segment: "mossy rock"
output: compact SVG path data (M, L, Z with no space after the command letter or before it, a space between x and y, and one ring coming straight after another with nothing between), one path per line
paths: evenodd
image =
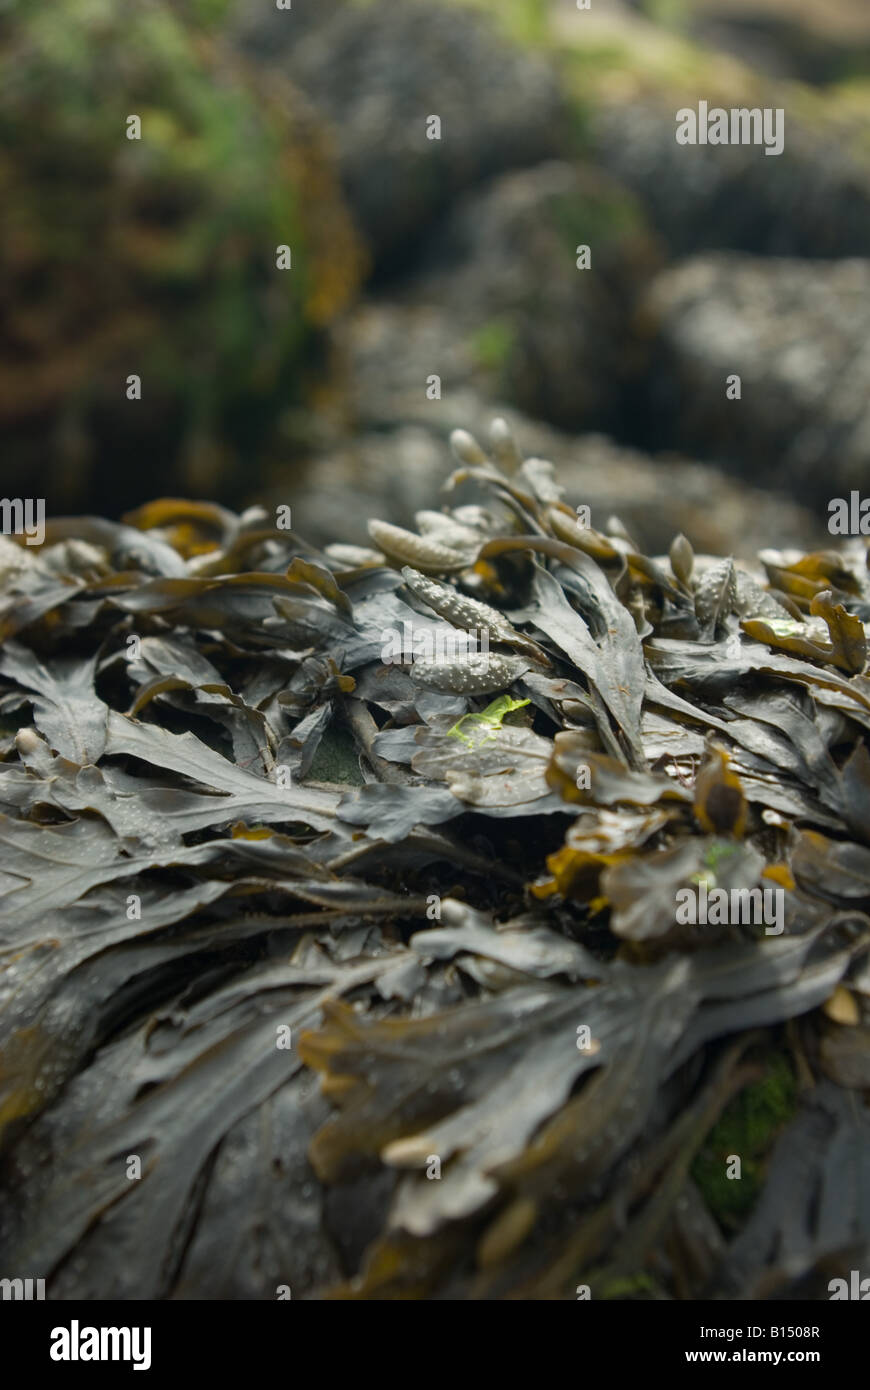
M714 460L739 476L773 487L814 509L827 527L831 497L847 497L866 480L868 430L870 426L870 371L864 351L870 326L867 303L870 292L870 267L865 259L855 258L826 262L720 253L689 257L657 278L641 312L652 333L651 369L646 381L650 404L650 444L661 449L675 449ZM734 371L740 378L741 405L736 409L723 388Z
M641 10L650 18L746 58L752 65L779 75L787 75L809 82L824 83L869 69L870 59L870 14L864 0L827 0L823 7L814 0L639 0Z
M262 450L280 447L280 414L305 400L326 357L326 330L356 290L361 259L319 130L298 96L282 81L252 76L214 48L208 21L221 18L225 0L192 0L181 10L155 0L120 9L110 0L69 0L62 24L51 10L13 0L0 19L0 191L6 211L0 262L6 329L0 348L0 424L5 438L4 487L45 493L49 511L84 505L110 513L159 490L233 493L233 481ZM127 400L127 377L141 376L141 401ZM291 247L292 270L277 269L279 245ZM127 137L130 116L141 118L141 139Z
M333 131L344 190L380 276L391 277L412 266L421 243L458 197L499 174L567 152L566 114L549 54L532 51L501 23L502 16L490 6L408 0L294 0L293 19L270 4L254 5L237 0L226 37L265 67L273 66L294 80ZM429 125L434 116L443 124L439 132Z
M866 83L857 81L828 92L758 74L734 57L706 49L678 34L638 21L596 30L563 45L558 56L564 88L574 112L574 129L579 151L627 185L639 197L675 256L699 249L734 249L769 255L833 258L865 255L870 204L870 146L868 140ZM675 115L683 107L696 110L701 99L713 107L783 110L783 149L770 157L760 145L677 145Z
M419 302L437 304L448 314L452 339L465 347L476 387L492 399L510 400L526 413L566 428L615 429L624 393L643 358L633 330L634 307L663 261L660 249L634 196L595 168L555 161L503 176L463 202L435 234L430 245L432 271L418 286Z
M549 11L551 7L551 0L452 0L457 4L481 11L496 18L501 29L514 41L530 47L543 47L547 44Z
M847 64L840 86L822 89L760 71L732 53L705 46L691 37L695 0L650 0L646 7L613 11L593 4L589 12L576 12L571 5L545 5L542 0L513 0L505 5L488 0L452 0L457 5L488 11L508 34L520 36L555 66L567 106L576 154L613 174L639 197L674 254L713 248L744 250L754 253L829 258L865 255L870 204L870 125L866 117L870 88L865 69ZM759 147L679 147L675 140L675 114L683 106L695 108L702 99L712 107L781 107L785 112L785 146L781 155L767 158ZM824 28L829 17L816 9L814 23Z

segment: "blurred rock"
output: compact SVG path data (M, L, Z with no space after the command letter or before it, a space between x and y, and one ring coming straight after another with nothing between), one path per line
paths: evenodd
M520 410L568 428L614 429L641 359L632 324L636 302L663 260L634 198L597 171L553 162L500 177L462 202L423 249L419 271L409 283L392 287L390 298L368 301L351 316L347 340L359 420L374 422L427 418L427 381L440 376L442 396L469 387L488 397L510 399ZM577 245L590 246L591 268L577 268Z
M639 295L664 260L637 201L606 176L591 168L555 162L503 176L464 201L434 238L437 251L414 285L416 302L438 306L447 316L455 347L460 345L470 360L471 380L488 394L511 399L519 410L566 428L613 428L640 360L631 322ZM578 269L578 247L589 247L589 269Z
M760 254L830 258L865 254L870 243L870 157L866 137L870 121L870 84L857 82L841 90L823 92L766 77L726 54L713 52L616 4L596 4L581 20L560 5L554 13L554 57L559 62L565 89L582 130L585 157L599 164L636 194L651 220L676 256L707 249L735 249ZM679 145L676 141L676 113L685 106L696 110L701 99L711 108L784 109L784 149L780 155L766 155L761 145ZM818 24L826 23L825 11L817 9Z
M697 109L698 97L691 101L633 101L601 108L594 119L592 143L596 159L636 194L675 255L717 247L770 255L795 255L826 258L863 254L870 245L870 163L855 154L849 130L837 125L813 128L796 116L792 105L784 104L784 149L780 155L768 156L761 145L677 145L675 114L684 105ZM762 107L786 100L784 93L768 93L724 105ZM711 107L725 104L701 89Z
M318 544L341 541L370 546L365 522L372 516L411 527L415 511L437 507L438 489L457 465L447 445L452 428L470 428L485 448L491 419L499 414L507 418L522 452L553 461L570 505L585 503L591 507L592 524L602 529L614 513L645 552L665 553L674 535L682 531L700 553L731 554L750 560L776 536L778 545L809 548L825 543L827 534L813 517L788 498L751 488L706 465L679 459L653 458L596 435L570 437L466 390L447 402L431 403L429 424L404 425L365 434L313 461L305 476L295 481L292 490L294 524L307 539ZM270 506L289 501L286 491L275 490L249 499ZM444 495L444 502L474 501L473 489Z
M749 64L779 76L792 76L808 82L828 82L850 75L870 62L870 9L865 0L826 0L822 6L815 0L684 0L683 21L690 33L708 45L720 47L736 55Z
M831 264L790 260L768 260L721 254L695 258L664 273L654 286L646 308L657 334L651 390L655 411L654 442L697 451L762 484L776 487L796 498L821 508L826 521L826 501L865 484L870 453L870 261L854 259ZM726 400L726 376L735 373L741 377L742 399Z
M255 59L265 63L284 60L301 40L317 30L322 30L333 22L348 5L349 0L294 0L289 9L278 9L276 3L251 4L248 0L224 0L227 20L226 34L230 41L246 50Z
M427 0L377 0L365 5L298 0L290 13L264 5L236 9L234 40L250 55L274 63L300 86L331 125L346 193L379 266L393 271L406 262L415 243L457 194L506 169L521 167L565 151L567 136L565 114L554 72L546 59L509 43L485 16L458 6L429 4ZM441 140L427 138L427 119L432 115L441 118Z

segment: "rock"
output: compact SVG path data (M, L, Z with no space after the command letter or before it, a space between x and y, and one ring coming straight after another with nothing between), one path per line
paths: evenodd
M431 494L433 478L446 477L451 465L445 441L436 432L412 425L380 433L361 433L339 441L328 450L313 456L305 469L287 484L268 481L247 499L252 503L263 503L271 513L280 503L291 505L294 525L306 539L317 545L340 542L372 547L366 523L373 516L399 525L411 521L414 511L427 505L425 498Z
M827 515L827 500L866 483L870 438L870 261L853 259L831 264L791 260L769 260L722 254L696 257L663 273L653 287L646 308L657 334L652 361L653 440L658 446L695 450L758 483L775 487ZM735 373L741 377L741 400L726 400L726 377Z
M226 33L230 43L249 53L252 59L266 63L284 60L301 40L333 23L347 6L348 0L295 0L289 9L279 9L275 3L250 5L247 0L229 0L226 17Z
M568 428L615 429L640 358L632 322L636 302L663 261L635 200L600 172L555 161L534 168L505 175L463 201L427 243L414 281L392 288L390 299L370 299L350 317L347 340L359 419L375 424L430 418L433 375L439 377L442 397L469 388L487 397L510 400L520 411ZM590 247L590 269L578 269L578 245Z
M279 502L292 502L294 522L310 541L322 545L337 541L371 546L365 522L372 516L403 526L414 526L414 512L434 506L439 479L444 482L457 465L447 443L453 428L469 427L485 447L492 418L499 414L507 419L523 455L543 457L555 464L569 504L590 506L592 524L601 530L615 513L639 545L649 553L665 553L676 533L684 532L698 552L734 555L750 561L775 535L778 545L809 548L826 543L823 525L789 498L751 488L708 465L674 458L656 458L618 445L606 437L588 434L570 437L466 390L430 406L430 421L366 433L314 460L305 475L295 481L291 491L259 492L253 500L270 508Z
M547 61L510 43L484 16L459 6L430 5L426 0L376 0L364 6L332 3L317 20L304 1L298 6L301 23L266 6L254 14L249 6L239 10L237 41L253 56L268 58L297 83L331 125L346 193L379 266L394 271L456 194L501 171L534 163L565 150L567 133L557 81ZM441 139L426 138L428 117L441 118Z
M747 63L779 76L789 76L812 82L828 82L851 75L870 63L870 12L864 0L826 0L823 7L814 0L692 0L682 19L690 34L705 43L732 52Z
M458 429L462 424L460 399L476 389L474 344L454 332L449 313L438 302L420 301L412 291L386 299L374 296L365 297L348 318L344 343L352 406L357 426L362 430L393 428L398 424L419 424L428 429L434 415ZM427 394L427 382L432 373L441 377L441 400L432 400Z
M606 176L588 167L553 162L504 176L464 201L436 236L435 267L417 280L414 298L417 304L436 305L446 314L454 342L469 359L472 381L487 394L510 399L519 410L566 428L613 428L639 360L632 319L637 299L664 259L636 200ZM578 268L579 248L589 247L589 268Z
M763 108L778 103L785 112L784 148L780 155L767 156L760 145L677 145L675 113L685 105L696 110L698 102L635 101L600 109L594 120L592 146L596 160L637 195L674 255L714 248L743 250L761 254L833 258L863 254L870 243L870 166L855 153L848 126L829 125L814 129L795 117L781 92L725 102L710 97L710 106Z
M595 6L580 22L561 13L555 27L563 84L583 133L583 157L600 165L635 193L675 256L711 249L736 249L761 254L831 258L864 254L870 241L870 162L866 145L870 92L866 81L829 94L763 76L726 54L711 52L618 6ZM784 148L780 155L766 155L761 145L679 145L676 141L676 112L686 107L697 110L701 98L711 107L784 110Z

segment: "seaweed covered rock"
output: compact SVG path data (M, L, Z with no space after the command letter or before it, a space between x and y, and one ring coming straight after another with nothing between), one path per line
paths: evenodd
M695 257L665 272L655 284L645 307L656 338L650 387L657 445L688 448L768 483L817 508L827 524L827 502L835 496L846 497L865 483L870 455L870 260L856 259L831 263L753 258L724 254ZM733 373L740 377L740 399L730 398L725 385Z
M522 455L502 420L483 446L466 431L454 435L450 506L420 513L413 531L372 518L369 547L313 547L260 512L163 499L120 524L94 518L50 521L42 546L0 545L0 1154L0 1240L9 1268L34 1270L53 1299L251 1298L424 1299L660 1299L820 1296L870 1255L870 1033L868 568L862 542L803 555L768 548L753 567L698 553L679 535L664 556L644 554L619 526L604 534L565 504L551 465ZM722 1198L720 1170L741 1150L755 1198L750 1211Z
M391 0L323 5L320 0L303 1L290 12L277 12L274 7L239 6L236 17L237 41L248 52L288 73L332 125L347 195L378 265L394 270L455 195L501 171L530 164L565 151L568 129L557 81L544 57L526 52L498 33L488 17L459 5L431 5L425 0ZM433 116L440 120L439 139L430 123Z
M0 15L0 189L5 210L0 256L3 333L0 343L0 427L4 436L4 488L46 495L49 510L80 505L86 490L107 512L141 499L147 488L231 494L253 452L288 447L281 418L325 377L326 329L352 297L361 259L318 126L298 95L277 78L249 80L239 62L215 54L205 24L215 6L191 3L182 13L157 0L120 8L109 0L70 0L62 21L48 8L15 1ZM292 269L278 270L278 247L289 246Z

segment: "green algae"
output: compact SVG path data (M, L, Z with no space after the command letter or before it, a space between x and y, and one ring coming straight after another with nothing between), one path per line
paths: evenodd
M795 1112L797 1104L797 1083L790 1059L783 1051L771 1052L766 1060L764 1077L746 1087L728 1106L706 1140L693 1165L692 1175L714 1215L726 1231L735 1231L754 1205L765 1180L769 1155L776 1138ZM727 1177L728 1161L733 1155L741 1159L740 1179Z

